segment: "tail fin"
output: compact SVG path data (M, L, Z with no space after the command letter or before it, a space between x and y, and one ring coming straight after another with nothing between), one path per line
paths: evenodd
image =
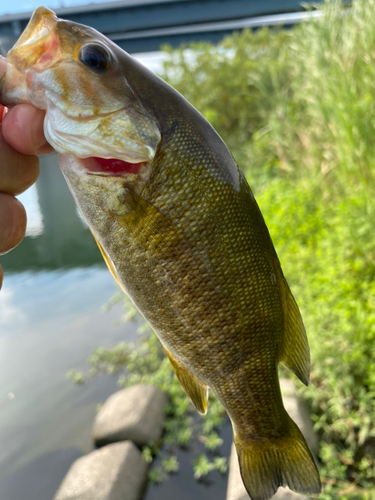
M313 495L318 495L321 490L321 485L318 472L314 460L302 434L294 422L290 418L289 432L280 438L263 439L246 441L242 441L234 434L234 440L239 460L241 475L246 489L252 500L268 500L275 494L279 486L287 486L296 492Z

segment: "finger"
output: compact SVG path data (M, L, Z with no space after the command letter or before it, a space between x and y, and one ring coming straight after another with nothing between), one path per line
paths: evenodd
M14 197L8 194L0 193L0 255L6 253L11 250L21 242L25 234L26 228L26 213L22 204Z
M45 139L43 131L43 125L45 112L36 108L30 104L21 104L10 109L3 119L2 129L5 140L16 150L25 155L43 155L54 151Z
M0 54L0 78L2 77L6 69L6 59L2 56ZM0 103L0 124L2 121L3 116L5 109Z
M0 125L0 192L4 192L9 194L16 195L20 194L33 184L37 180L39 173L39 159L35 156L26 156L14 150L5 140L1 134L2 125Z

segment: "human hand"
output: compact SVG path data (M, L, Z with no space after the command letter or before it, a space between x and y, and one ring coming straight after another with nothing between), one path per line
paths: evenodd
M5 109L0 103L0 255L9 251L19 244L25 235L26 225L26 213L23 205L14 197L24 191L36 181L39 174L39 161L36 155L46 154L53 151L52 147L47 143L43 133L44 112L28 104L17 105L5 114ZM0 79L5 71L6 65L5 59L0 56ZM3 281L3 271L0 265L0 289Z

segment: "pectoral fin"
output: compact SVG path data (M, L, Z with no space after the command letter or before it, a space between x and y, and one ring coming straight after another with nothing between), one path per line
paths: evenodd
M307 386L309 382L310 362L309 348L306 334L301 315L294 298L284 277L282 277L284 288L283 293L283 303L285 316L284 325L284 332L283 351L280 361L284 363L290 370L294 372L301 381Z
M93 236L96 242L104 260L109 270L116 281L122 290L123 290L123 287L119 280L119 279L113 266L112 263L105 252L101 245L98 241L94 235Z
M208 406L208 386L201 381L182 364L164 345L163 347L170 361L178 379L183 389L197 410L201 414L206 414Z

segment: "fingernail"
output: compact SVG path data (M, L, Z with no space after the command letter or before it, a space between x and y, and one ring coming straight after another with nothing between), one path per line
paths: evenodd
M43 128L45 116L45 112L39 109L35 108L34 107L33 124L31 130L33 141L33 143L38 155L42 155L47 153L51 151L51 146L47 142L44 135Z
M0 78L2 77L5 72L7 65L7 59L0 55Z

